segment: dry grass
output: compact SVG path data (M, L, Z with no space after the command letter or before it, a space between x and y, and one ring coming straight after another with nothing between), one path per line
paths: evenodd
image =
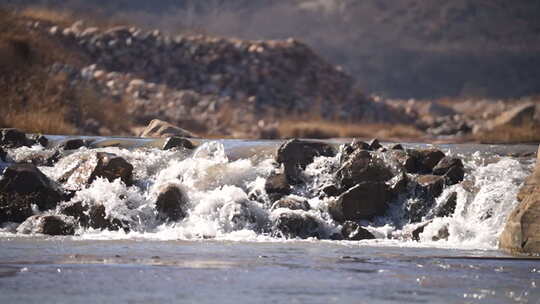
M489 131L485 131L481 133L474 135L472 139L479 142L484 143L506 143L510 144L521 143L540 143L540 125L536 124L527 124L529 125L517 126L508 126L503 128L499 128Z
M73 23L75 19L73 12L66 10L59 10L57 9L53 10L42 7L36 6L26 7L18 14L23 17L38 21L57 24L65 26Z
M302 121L285 120L280 122L278 130L280 137L285 138L297 137L306 138L327 138L348 137L363 138L367 139L376 137L383 140L389 140L420 139L425 135L413 126L405 125L372 124L352 123L337 122L320 120Z

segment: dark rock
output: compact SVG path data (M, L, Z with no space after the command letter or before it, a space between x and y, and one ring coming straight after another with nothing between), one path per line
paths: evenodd
M149 137L160 138L177 136L180 137L194 138L196 135L186 130L173 125L167 122L157 119L153 119L144 130L140 133L139 137Z
M426 226L427 226L432 223L431 219L430 221L423 223L418 226L413 230L412 235L412 239L415 241L420 241L420 234L424 232Z
M20 223L24 221L29 217L33 215L31 204L35 203L36 197L35 195L23 195L15 193L0 193L0 224L7 222L11 222Z
M392 148L389 149L394 150L404 150L403 146L400 144L396 144L390 147Z
M444 240L448 240L449 236L450 236L448 228L448 225L445 225L439 229L436 235L432 237L432 240L435 241Z
M379 141L379 140L375 138L376 139L372 139L368 144L369 144L369 149L373 151L375 151L379 149L380 148L382 148L382 146Z
M311 208L307 200L303 199L299 199L291 197L285 197L274 203L271 209L284 208L292 210L300 210L309 211Z
M457 203L457 192L452 192L444 202L439 206L435 212L435 216L438 217L446 217L450 216L454 214Z
M371 145L367 143L359 140L357 139L353 139L352 144L351 142L350 147L354 150L371 150L370 146Z
M18 227L17 230L18 233L27 234L36 234L59 235L74 235L75 231L75 227L74 223L64 216L46 215L36 215L29 218Z
M4 163L7 159L7 152L5 151L0 147L0 161L4 161Z
M416 180L420 187L424 197L431 198L435 198L439 196L442 192L444 188L445 182L444 177L435 175L420 175Z
M133 166L124 159L113 154L103 152L99 152L96 154L97 158L97 164L90 176L88 182L89 184L93 182L96 178L100 177L105 178L111 182L119 178L128 186L133 185Z
M191 150L195 148L195 147L191 141L185 138L180 137L176 136L174 136L167 139L162 149L165 150L169 150L175 148L181 148Z
M39 134L34 134L29 136L29 140L34 143L38 143L39 144L43 147L47 147L49 142L48 138L43 135Z
M0 193L15 193L21 195L33 195L36 199L35 203L41 210L45 210L53 208L61 201L62 201L64 196L63 192L58 189L54 183L45 176L38 168L33 165L27 164L13 164L5 170L3 178L0 182Z
M381 159L372 157L371 152L360 150L356 150L345 160L341 167L336 173L336 177L342 186L347 189L359 183L366 182L385 182L392 178L392 172Z
M4 129L0 129L0 146L7 148L17 148L23 146L30 146L30 142L27 138L25 133L17 129L11 128Z
M156 209L158 213L158 219L166 221L177 221L182 219L186 216L185 209L188 200L186 195L178 186L170 184L171 185L166 185L160 189L157 199L156 204Z
M433 168L438 164L441 159L445 157L445 155L442 151L435 149L426 149L424 150L407 150L407 157L404 162L403 165L407 172L408 173L413 173L428 174L432 173Z
M326 144L318 142L303 141L297 139L293 139L286 142L280 146L277 152L276 159L277 162L284 165L285 174L289 183L296 184L300 182L300 174L301 170L305 169L308 164L312 163L315 157L322 156L330 157L336 155L332 147Z
M367 239L375 239L375 236L365 229L356 223L351 221L345 221L347 222L343 223L341 233L346 240L353 240L357 241Z
M294 213L293 212L289 213L282 213L274 222L274 226L284 238L303 238L314 237L318 238L320 234L319 222L313 217L307 214Z
M85 140L81 139L72 139L68 140L60 146L61 149L66 150L76 150L82 147L86 147L87 146L87 142Z
M276 200L282 197L291 193L291 188L289 184L285 175L286 174L275 174L270 176L266 181L265 185L265 189L268 195L272 201Z
M341 192L339 188L337 186L333 185L327 185L322 188L322 192L328 196L337 196L341 194Z
M460 182L464 179L464 173L465 175L464 167L462 161L458 158L444 157L433 169L433 174L438 175L444 175L447 180L447 184L451 185L456 184Z
M396 182L392 184L391 189L392 192L394 196L395 197L399 196L399 195L407 193L410 180L408 176L403 172L397 180L394 181Z
M385 183L379 182L363 182L350 189L341 195L334 201L329 204L329 212L333 219L337 221L370 219L376 216L384 215L388 207L388 203L392 196L392 194L389 188Z

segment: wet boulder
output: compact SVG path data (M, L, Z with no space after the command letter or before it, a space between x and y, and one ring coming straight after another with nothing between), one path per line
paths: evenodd
M354 222L350 221L346 221L342 226L341 233L343 237L343 239L348 240L352 240L356 241L368 239L375 239L375 236L367 230L361 227L361 226Z
M111 153L98 152L86 156L82 156L77 160L79 164L75 166L70 170L66 172L60 177L59 181L63 183L74 185L75 188L90 184L98 178L104 178L111 182L117 179L121 179L127 186L133 185L133 166L123 158ZM71 189L75 191L79 189Z
M89 184L93 181L98 177L105 178L111 182L119 178L128 186L133 185L133 166L129 163L123 158L110 153L98 152L97 157L98 161L96 166L92 172L89 179Z
M280 173L278 174L274 174L267 178L265 185L265 190L269 197L271 201L275 201L282 197L291 193L291 188L288 182L285 174Z
M169 137L165 142L162 148L164 150L178 149L179 148L184 149L191 150L195 148L194 144L189 140L186 138L175 136L171 137Z
M402 172L400 175L395 177L392 181L391 186L391 190L394 197L398 197L399 196L407 193L408 192L408 188L410 181L410 179L406 173Z
M177 185L169 184L163 186L160 190L156 202L156 208L158 215L157 214L158 219L165 221L178 221L184 218L186 215L185 209L188 202L187 196L182 189L180 189Z
M311 208L307 200L300 198L289 196L280 199L272 205L271 210L275 209L282 208L293 210L300 210L309 211Z
M457 202L457 192L452 192L437 208L434 213L435 217L445 217L452 216L454 213L456 208Z
M59 148L67 151L68 150L75 150L79 149L83 147L88 147L90 143L89 141L81 139L69 139L60 145Z
M33 135L29 135L28 138L32 143L41 145L43 147L47 147L49 143L49 139L45 136L40 134L31 134Z
M504 229L499 238L499 247L504 250L514 253L535 254L540 255L540 147L535 170L529 178L527 182L527 192L522 192L521 200L508 217Z
M276 232L275 234L287 238L303 238L314 237L318 238L320 235L320 229L319 222L314 217L310 215L305 213L295 212L287 212L285 213L281 213L273 222L273 226Z
M75 231L75 226L72 220L66 216L48 215L36 215L29 218L24 222L17 228L17 232L23 234L43 234L56 236L63 235L74 235Z
M329 212L333 219L340 222L348 220L356 221L355 220L371 219L376 216L380 216L384 215L388 208L388 204L392 197L391 189L384 182L363 182L353 187L339 196L337 199L329 203Z
M430 199L438 197L443 191L445 183L445 178L441 176L435 175L421 175L417 177L416 182L418 183L420 192L422 197Z
M81 227L86 228L115 231L122 229L127 233L129 230L129 225L125 222L107 215L105 206L101 204L88 204L78 201L76 202L66 202L59 206L59 212L64 215L69 216L75 219L77 224Z
M13 128L6 128L4 129L0 129L0 146L7 148L16 148L24 146L30 146L31 144L30 140L27 138L25 133L17 129Z
M382 146L379 141L379 140L375 138L376 139L372 139L368 144L369 144L369 148L370 150L375 151L381 148L382 148Z
M422 174L431 174L433 169L446 155L441 151L437 149L430 149L418 150L408 149L406 157L402 160L402 164L407 173Z
M148 125L147 127L143 129L139 136L142 137L161 138L177 136L180 137L194 138L196 135L186 130L176 126L164 121L157 119L153 119Z
M456 184L463 181L465 172L463 164L461 160L462 159L449 157L443 157L439 162L433 169L433 175L440 175L445 176L447 184L451 185Z
M29 217L33 215L32 204L36 202L36 196L31 194L29 195L22 195L15 193L0 193L0 224L7 222L11 222L20 223L24 221Z
M295 139L293 139L286 142L280 146L277 152L276 159L277 162L284 165L285 174L289 183L296 184L300 182L300 178L301 170L305 169L308 164L312 163L315 157L322 156L330 157L335 155L334 149L329 145L319 142L306 141Z
M55 208L58 203L64 199L64 193L46 176L35 166L30 164L13 164L5 170L3 178L0 181L0 193L4 193L11 194L15 193L19 195L30 195L35 198L35 203L39 208L41 210L45 210Z
M373 156L370 152L362 150L356 150L346 159L336 173L336 178L340 183L343 188L347 189L359 183L368 182L385 182L391 179L393 175L391 169L385 164L383 160Z
M324 193L324 195L332 197L338 196L342 193L340 189L335 185L326 185L322 187L320 191L323 193Z
M403 151L404 149L404 147L400 144L395 144L391 146L390 149L393 150L399 150Z

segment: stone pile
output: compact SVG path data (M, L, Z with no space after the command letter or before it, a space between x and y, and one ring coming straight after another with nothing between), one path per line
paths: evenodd
M58 64L51 69L52 73L68 71L74 84L81 80L91 84L104 95L118 101L127 101L129 114L140 124L146 124L150 119L159 118L183 127L192 126L194 132L221 134L231 124L242 127L245 134L254 134L281 116L318 114L328 118L344 120L359 119L369 122L404 120L403 115L392 114L385 105L375 103L357 92L353 87L353 79L338 68L331 65L318 56L306 45L293 39L270 41L251 41L196 35L167 36L158 31L146 31L133 27L116 27L104 30L93 27L86 27L81 20L69 27L41 26L43 31L68 43L78 45L83 52L89 55L95 64L79 69Z

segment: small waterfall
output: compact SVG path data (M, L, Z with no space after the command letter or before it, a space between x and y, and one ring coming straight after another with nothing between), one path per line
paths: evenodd
M114 147L92 149L81 148L60 159L54 166L39 167L51 180L59 180L65 172L78 166L94 152L107 152L120 156L133 165L134 185L128 187L119 179L112 181L99 177L88 186L73 176L64 183L64 187L77 190L70 200L88 205L102 204L108 217L116 219L129 229L114 231L78 227L75 238L96 239L123 238L172 239L205 239L263 241L282 241L287 233L277 228L285 214L292 223L286 229L296 229L294 225L306 225L317 230L316 234L296 234L312 239L333 239L343 226L330 216L328 206L337 197L322 195L321 189L332 183L344 153L342 147L335 157L317 156L301 173L302 183L293 184L288 198L294 202L302 202L307 210L292 210L275 204L265 189L266 179L282 169L275 163L273 155L265 156L259 153L249 157L231 159L226 152L226 141L209 141L200 145L195 151L173 150L165 151L153 148L130 149ZM368 244L374 243L463 248L495 248L507 216L516 205L516 192L533 168L533 160L498 156L490 153L471 152L458 155L464 162L466 174L463 182L446 187L417 220L411 220L410 209L422 199L413 195L399 197L393 200L384 216L357 222L373 234L377 239L361 241ZM178 221L164 222L156 218L156 200L162 187L169 184L177 185L188 198L184 218ZM20 161L30 155L52 153L44 148L22 147L8 152L12 161ZM438 217L438 212L449 199L455 199L453 213ZM13 225L4 225L1 235L14 235ZM59 213L58 209L45 212L51 214ZM450 145L445 153L452 154Z

